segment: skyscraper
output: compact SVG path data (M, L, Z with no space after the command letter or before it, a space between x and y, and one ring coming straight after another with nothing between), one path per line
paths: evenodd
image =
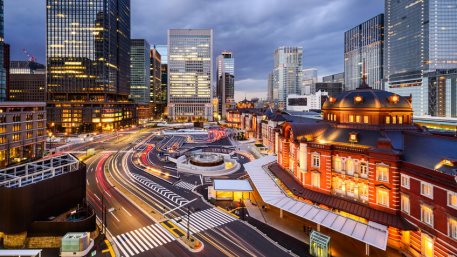
M3 64L4 64L4 1L0 0L0 102L2 101L6 101L6 96L7 92L6 85L6 72L5 68Z
M158 51L156 47L151 49L150 54L151 61L150 72L151 90L150 101L153 111L153 117L157 118L161 117L164 113L166 108L167 102L167 85L165 76L168 76L166 72L167 68L167 64L162 64L162 56ZM164 71L165 77L162 73ZM163 78L166 81L162 81Z
M343 86L344 89L345 77L345 73L343 72L340 73L338 73L325 76L322 77L322 82L327 83L341 83Z
M168 80L169 84L168 91L168 102L169 118L180 121L197 120L207 120L212 121L213 117L212 94L212 69L213 31L210 29L170 29L168 32Z
M383 85L382 81L383 77L383 60L384 38L384 14L380 14L368 20L345 32L344 37L344 56L345 78L345 90L353 90L359 87L362 76L363 70L362 66L364 65L367 78L367 83L373 88L383 90Z
M273 102L273 94L274 96L273 89L273 78L274 80L273 72L270 72L268 75L267 82L268 80L267 91L267 101L272 102Z
M130 78L130 0L85 0L76 2L70 1L59 1L47 0L47 64L48 122L56 124L54 130L74 133L86 131L103 130L108 131L136 123L134 104L128 101L130 90L129 82Z
M273 85L274 99L278 101L279 107L281 109L285 109L286 103L287 95L292 94L299 94L302 81L302 69L303 47L283 47L276 48L274 55ZM275 93L275 89L277 90Z
M233 56L232 52L224 51L217 58L217 86L218 108L218 114L225 118L227 108L227 104L230 104L234 102L235 80L235 60Z
M415 1L411 0L405 1L385 0L385 9L386 44L385 53L385 72L386 90L402 95L412 95L413 110L415 115L431 115L448 116L447 111L439 115L437 109L441 108L450 109L453 97L451 91L445 89L444 83L436 83L436 77L429 76L430 73L446 74L448 69L457 68L457 42L456 38L457 28L457 21L456 17L457 7L455 0L431 0Z
M168 64L168 45L155 45L155 48L161 56L161 64Z
M131 61L130 72L130 96L136 103L143 104L149 104L150 98L150 45L146 40L142 39L131 39L131 48L130 57Z
M302 95L306 95L311 93L311 89L314 84L318 81L318 70L315 68L304 68L302 72L302 82L301 86L300 91Z
M46 100L45 90L46 86L46 69L45 65L38 63L34 61L11 61L10 66L10 84L8 90L9 101L36 102L45 102Z

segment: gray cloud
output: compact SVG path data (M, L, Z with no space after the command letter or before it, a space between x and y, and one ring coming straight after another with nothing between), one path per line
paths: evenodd
M244 92L266 92L266 77L273 65L273 52L276 47L283 45L295 45L304 47L304 66L318 67L320 76L343 71L343 35L345 31L383 11L383 1L379 0L216 0L169 0L163 1L131 0L132 18L132 38L145 38L152 44L166 44L167 28L214 28L214 56L222 50L233 50L236 60L236 71L238 95L244 96ZM24 59L21 48L26 48L37 56L40 61L44 63L45 45L45 0L5 0L5 40L12 45L12 59Z

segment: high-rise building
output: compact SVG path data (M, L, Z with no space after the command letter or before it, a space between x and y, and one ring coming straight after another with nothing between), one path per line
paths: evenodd
M46 69L45 65L32 61L10 61L10 69L8 95L8 99L11 101L34 102L45 102L46 100L45 90L46 86Z
M6 101L7 99L7 90L6 85L7 87L6 80L7 77L6 70L3 64L4 64L4 1L0 0L0 102L2 101Z
M341 83L343 86L344 88L345 78L345 73L343 72L339 73L333 74L326 76L325 75L322 79L322 82L327 83Z
M136 123L135 105L127 99L131 90L129 84L130 76L130 0L102 0L80 1L76 4L72 1L59 1L47 0L47 86L48 122L55 124L55 130L73 133L88 131L109 131Z
M149 103L150 99L150 44L146 40L142 39L131 39L131 48L130 57L131 61L130 76L130 96L136 103L143 104Z
M168 86L168 45L155 45L156 52L155 58L155 62L151 61L151 65L154 65L156 67L159 65L160 73L160 78L155 79L156 82L160 79L160 87L157 83L156 88L156 104L154 104L154 108L153 113L155 118L165 117L167 114L167 102L168 92L167 94ZM153 67L153 71L156 75L156 78L159 74L157 68L154 68ZM156 59L160 54L160 60Z
M279 108L282 109L286 108L286 103L287 95L292 94L299 94L302 81L302 71L303 47L288 47L284 46L276 49L274 55L274 66L273 75L274 77L273 82L274 100L278 100ZM275 94L275 88L278 91Z
M344 57L345 79L345 91L356 89L360 84L364 66L367 83L373 88L383 90L383 60L384 38L384 14L380 14L364 22L345 32L344 37Z
M228 109L227 105L231 105L234 101L235 81L235 60L233 56L232 52L224 51L217 58L216 63L217 69L217 87L218 109L218 114L225 118L226 114L226 110Z
M155 49L160 53L161 57L161 64L168 64L168 45L155 45Z
M212 72L213 66L212 61L213 39L213 31L210 29L169 29L168 34L168 81L169 85L168 90L168 114L170 119L179 121L198 120L213 120L212 89Z
M315 94L320 91L323 92L327 92L329 97L336 97L343 92L343 84L338 82L316 82L311 88L311 94Z
M455 0L431 0L415 1L411 0L405 1L385 0L385 19L386 43L384 61L385 71L384 75L386 90L402 95L411 95L414 114L418 116L426 115L451 116L451 113L435 112L428 107L441 100L435 97L444 97L450 99L451 96L446 96L449 92L443 91L441 95L436 92L435 81L427 75L439 70L445 70L457 68L457 41L455 37L457 29L457 20L455 16L457 12L457 6ZM453 103L443 103L446 107Z
M268 74L267 83L268 83L267 88L267 101L272 102L273 102L273 95L274 95L273 91L274 83L273 84L274 77L273 72L271 72Z
M318 70L315 68L304 68L302 72L302 80L301 89L300 91L302 95L306 95L311 94L311 89L314 83L315 84L318 80Z
M161 60L162 62L162 56L158 51L155 46L150 52L151 64L150 68L150 72L151 90L150 101L153 111L153 116L156 118L160 118L164 113L166 108L167 102L167 85L166 78L163 84L162 80L164 77L162 72L164 72L166 77L167 64L162 65Z

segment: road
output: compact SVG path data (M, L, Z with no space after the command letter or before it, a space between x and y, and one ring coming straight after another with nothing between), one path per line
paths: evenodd
M150 129L139 133L126 133L100 144L93 145L99 153L85 161L87 165L87 199L94 208L98 217L102 217L102 200L108 211L107 215L107 229L112 244L116 246L119 256L255 256L287 256L288 254L248 225L204 202L201 197L188 189L193 189L189 185L183 184L174 185L162 177L152 172L147 172L135 162L138 152L132 148L148 144L152 134ZM187 207L193 211L190 217L190 227L192 234L204 243L204 249L198 253L191 252L175 239L159 222L167 219L175 221L185 232ZM134 198L139 199L139 203L130 200ZM181 140L173 140L173 144ZM114 189L112 183L117 185Z

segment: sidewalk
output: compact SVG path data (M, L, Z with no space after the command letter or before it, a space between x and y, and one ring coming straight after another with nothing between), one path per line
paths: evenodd
M307 245L309 245L309 236L307 232L305 232L308 228L317 229L316 224L306 221L284 211L281 219L279 209L271 207L262 210L262 206L266 204L261 201L259 196L256 193L253 199L254 203L245 200L245 204L250 217L260 223L278 230L302 242ZM365 244L356 240L343 235L334 231L321 226L319 231L331 237L331 256L338 257L345 257L349 256L354 257L365 257ZM396 250L389 248L385 251L370 246L370 257L401 257L401 254ZM289 246L289 241L285 240L285 245L281 244L288 249L296 248L296 242ZM301 256L305 256L300 252L296 252L293 250L295 254L299 254ZM308 246L306 249L308 255Z

